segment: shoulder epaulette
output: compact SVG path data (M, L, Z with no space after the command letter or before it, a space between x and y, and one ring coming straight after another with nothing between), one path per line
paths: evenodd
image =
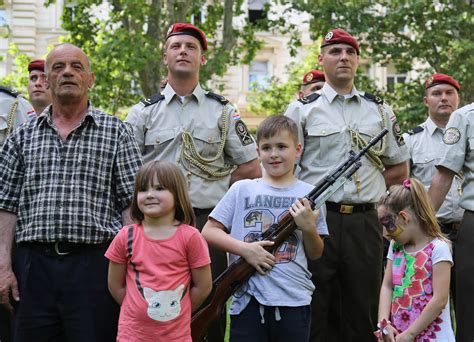
M424 129L424 128L420 126L416 126L416 127L407 131L408 134L411 135L419 133L423 131Z
M298 99L298 101L304 104L307 104L316 101L320 96L321 95L317 93L313 93L309 95L302 98Z
M376 103L376 104L381 105L383 104L383 99L378 96L376 96L372 94L365 92L363 96L364 97L369 100Z
M208 91L210 92L206 93L206 96L215 100L219 102L223 105L227 105L225 104L229 103L229 99L228 101L224 96Z
M156 103L164 99L165 97L164 95L160 93L157 93L147 98L140 101L145 105L145 107Z
M6 87L0 86L0 91L8 94L16 98L17 97L21 94L15 90L11 89Z

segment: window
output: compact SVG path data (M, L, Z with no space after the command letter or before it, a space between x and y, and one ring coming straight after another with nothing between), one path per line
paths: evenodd
M387 78L387 91L390 92L394 92L396 84L403 83L405 83L407 77L406 74L397 74L395 75L388 75Z
M258 89L264 89L268 86L269 80L269 72L268 61L251 61L249 69L249 90Z
M7 16L5 8L2 8L4 7L0 5L0 27L6 27L7 25Z
M249 0L248 3L248 12L249 22L251 23L255 23L260 20L265 19L267 19L267 11L265 10L265 6L268 1L269 0Z

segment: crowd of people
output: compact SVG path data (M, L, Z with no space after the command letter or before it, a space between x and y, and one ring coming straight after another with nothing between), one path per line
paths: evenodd
M341 28L332 29L322 40L318 63L322 70L312 70L304 74L297 100L289 104L284 114L268 117L258 126L255 140L233 105L224 97L204 89L199 82L200 67L206 63L207 40L203 31L188 22L172 24L164 41L163 62L168 72L161 91L132 107L124 122L93 107L88 95L95 79L88 57L80 47L67 43L56 45L45 59L30 62L28 92L31 105L17 92L0 86L0 185L0 341L191 341L191 316L212 294L212 282L234 261L242 257L256 272L234 292L229 308L231 341L436 341L455 341L467 341L474 340L474 297L471 292L474 282L470 250L474 244L474 195L473 104L458 109L461 86L453 77L435 72L425 83L427 120L403 135L392 108L379 97L354 87L361 51L357 39ZM318 209L305 197L321 179L384 129L389 131L362 159L360 168ZM276 247L261 236L289 213L296 227L284 243ZM224 342L227 315L225 309L207 332L206 341Z

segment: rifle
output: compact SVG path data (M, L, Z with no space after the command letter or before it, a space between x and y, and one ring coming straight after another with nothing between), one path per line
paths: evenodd
M256 270L242 258L240 258L234 262L217 278L213 282L213 288L207 300L205 305L193 313L191 321L191 333L193 342L198 342L202 341L211 323L219 317L228 299ZM361 158L365 153L389 132L386 128L368 142L366 146L357 153L350 151L349 158L332 171L318 183L310 193L305 196L309 201L313 209L317 209L321 207L327 199L333 195L343 184L349 180L352 176L361 166ZM269 240L275 243L271 246L264 247L271 253L279 248L282 243L293 233L296 228L293 218L289 212L277 224L273 224L261 236L260 240Z

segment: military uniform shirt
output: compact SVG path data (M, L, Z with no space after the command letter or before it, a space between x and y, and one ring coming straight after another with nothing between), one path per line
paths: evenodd
M459 205L466 210L474 211L474 103L459 109L452 113L443 137L443 142L445 143L445 147L438 165L442 166L456 173L463 171L465 179L463 190Z
M405 133L403 136L409 152L411 156L412 164L410 168L410 172L411 176L419 179L424 185L427 191L429 187L434 174L436 170L435 166L439 161L441 156L440 152L444 149L443 137L444 129L437 127L435 123L429 118L419 126L423 128L422 131L412 134ZM437 213L438 220L443 223L458 223L461 221L464 211L463 209L459 207L460 194L462 187L462 180L457 174L453 180L451 187L442 205Z
M220 119L223 112L224 106L221 102L206 96L206 93L198 83L192 94L181 98L168 83L163 91L164 99L156 103L146 106L143 102L133 106L125 121L132 125L137 142L142 152L145 161L156 160L166 160L178 165L190 182L189 191L193 207L202 209L214 207L227 191L230 181L230 175L219 178L205 179L193 174L189 176L187 165L182 159L182 134L185 130L191 133L199 153L206 158L211 158L217 154L221 139L222 123ZM239 165L257 158L255 142L247 132L239 131L243 124L234 108L227 103L228 115L228 129L223 156L211 164L215 167L222 167L226 164ZM193 172L197 172L206 177L208 176L200 171L193 167Z
M350 129L359 133L367 142L385 128L379 111L378 104L363 97L364 93L359 91L354 87L351 93L344 96L338 95L327 82L320 92L320 97L314 101L307 104L296 102L291 104L284 114L297 122L300 130L299 135L300 142L303 147L303 153L299 163L300 168L299 178L308 183L315 184L348 157L351 149L357 152L361 149L353 144ZM356 180L360 181L359 186L354 179L349 181L329 199L335 202L362 203L377 203L386 188L384 176L366 157L361 158L362 166L356 173ZM381 158L382 162L387 165L394 165L410 159L400 133L396 118L390 107L383 105L383 112L386 127L389 131L386 140L386 146ZM380 141L375 147L380 148Z
M28 112L34 111L32 107L27 100L20 95L14 96L9 93L4 91L0 91L0 147L3 146L6 139L8 128L8 116L12 107L18 98L18 105L14 114L13 124L12 131L28 120Z

